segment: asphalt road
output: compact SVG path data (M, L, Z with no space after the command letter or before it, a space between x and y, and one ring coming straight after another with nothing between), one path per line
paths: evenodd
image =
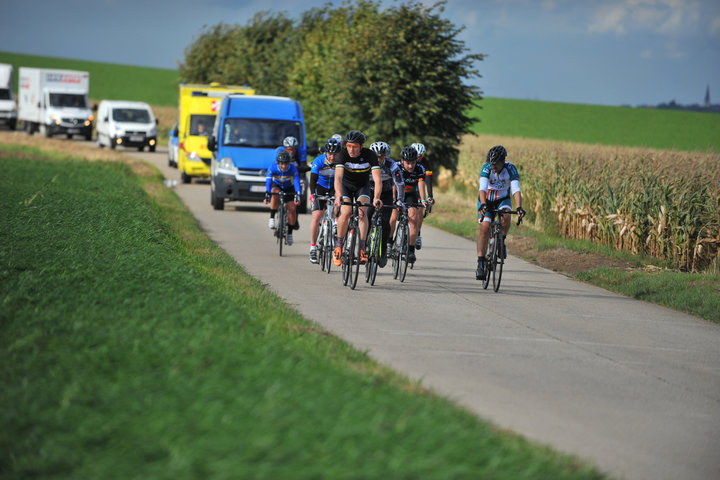
M189 185L178 184L174 189L212 239L233 256L246 271L260 280L306 316L377 359L496 424L590 461L613 477L632 479L720 479L720 326L672 310L616 295L536 266L509 255L499 294L485 289L474 279L475 243L426 226L422 229L424 246L414 270L409 270L404 284L392 279L389 269L380 270L374 288L360 280L355 291L342 286L338 269L327 275L308 262L309 215L300 216L301 229L295 233L296 242L279 257L276 244L267 225L267 207L251 203L229 203L223 212L211 209L209 183L195 181ZM178 171L167 167L166 153L128 153L151 161L170 181L179 179Z

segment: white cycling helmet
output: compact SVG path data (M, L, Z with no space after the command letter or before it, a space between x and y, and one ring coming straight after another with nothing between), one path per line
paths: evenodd
M425 146L421 143L413 143L411 146L418 152L418 156L424 156L426 152L426 150Z
M298 146L298 140L293 136L288 136L283 139L283 146L287 148L295 147L296 149Z
M371 144L369 148L378 156L382 156L384 157L389 156L391 148L386 142L379 141Z

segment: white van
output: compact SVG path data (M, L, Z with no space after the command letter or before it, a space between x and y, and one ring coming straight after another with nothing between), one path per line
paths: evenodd
M149 105L143 102L107 100L102 100L99 106L96 124L97 132L97 143L99 147L107 146L112 149L118 146L135 147L141 152L146 145L151 152L155 152L157 141L157 121Z

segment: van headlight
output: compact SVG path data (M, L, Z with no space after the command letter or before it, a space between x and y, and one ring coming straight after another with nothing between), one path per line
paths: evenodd
M230 157L223 157L220 161L218 165L218 171L223 174L234 175L235 173L235 167L233 162Z
M195 151L192 151L189 155L188 157L190 161L197 162L201 161L200 157L198 155Z

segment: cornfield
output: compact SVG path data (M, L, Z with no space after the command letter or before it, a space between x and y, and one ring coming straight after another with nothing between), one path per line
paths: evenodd
M621 250L668 260L681 270L700 271L720 259L720 155L713 152L706 153L592 145L485 135L464 137L455 179L476 188L480 169L489 148L501 143L508 149L508 159L519 168L525 209L534 212L536 225L555 224L562 235L568 238L589 240Z

